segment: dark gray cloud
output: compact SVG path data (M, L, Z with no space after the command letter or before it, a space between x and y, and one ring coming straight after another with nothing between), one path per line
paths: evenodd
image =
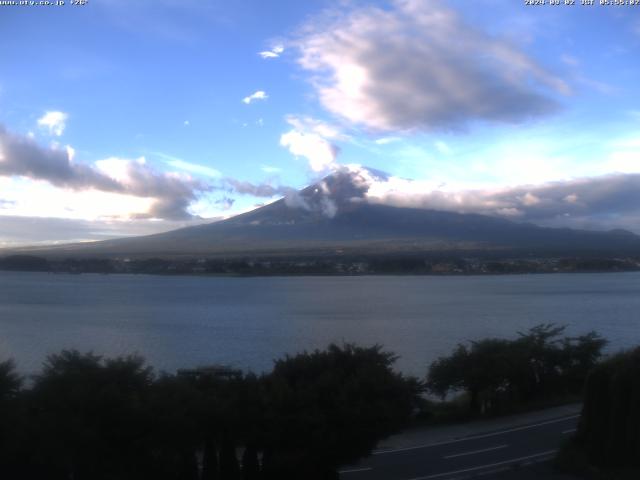
M66 150L50 148L43 148L30 138L9 133L6 128L0 125L0 176L22 176L34 179L41 179L59 187L77 189L86 189L93 188L106 191L117 192L122 191L122 186L106 175L87 165L72 163Z
M187 211L187 210L191 203L196 198L172 197L167 198L161 198L154 200L147 212L133 214L131 218L140 219L146 219L155 218L171 220L186 220L195 217Z
M299 49L301 66L314 74L312 81L323 107L349 121L376 130L460 130L473 121L514 123L551 113L560 108L555 94L566 94L571 91L561 78L550 72L507 40L492 36L468 24L454 11L436 0L397 0L388 8L367 5L349 11L327 11L323 17L312 18L294 44Z
M531 221L544 220L560 216L604 216L632 214L640 214L640 174L612 174L603 176L560 182L555 182L530 188L524 187L518 187L496 196L501 201L512 204L523 212L523 216Z
M500 216L517 221L526 221L544 225L580 228L626 228L640 233L640 174L612 174L600 176L553 182L540 185L528 185L498 190L479 190L445 191L426 187L421 191L419 182L395 179L383 182L370 182L366 201L404 207L430 209Z
M135 196L152 197L156 199L145 216L149 217L176 220L183 220L193 217L188 211L189 206L196 201L201 193L215 188L209 184L183 175L166 174L158 172L145 164L134 162L127 162L127 180L123 182L125 192Z
M44 180L57 187L75 190L84 190L93 189L155 199L149 212L141 212L136 216L176 220L191 218L188 208L202 193L212 188L208 183L183 175L178 175L159 172L142 162L114 159L98 162L102 168L82 163L73 162L70 154L66 149L42 147L30 138L8 132L4 127L0 125L0 176L20 176L38 180ZM124 177L116 179L109 175L109 167L120 166Z
M275 186L270 183L261 183L255 184L247 181L243 181L232 178L225 178L222 182L221 188L226 189L239 194L250 195L258 197L271 197L279 195L283 196L290 192L293 188L284 186Z
M222 197L214 201L214 204L218 206L224 210L228 210L232 207L235 202L235 199L225 196Z

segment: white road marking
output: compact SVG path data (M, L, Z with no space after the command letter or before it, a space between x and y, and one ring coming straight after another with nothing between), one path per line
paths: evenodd
M577 430L575 427L574 429L570 429L562 431L561 433L563 434L567 434L575 432Z
M463 473L494 467L511 463L514 463L535 458L540 457L548 456L557 452L557 450L552 450L544 452L523 457L521 457L494 463L460 470L447 472L425 476L413 478L409 480L425 480Z
M570 416L548 421L543 422L536 424L513 428L496 432L471 436L452 440L401 448L388 450L382 450L373 452L372 455L379 455L426 448L456 443L490 437L537 427L560 422L580 417L580 414Z
M370 467L364 467L362 468L351 469L345 470L341 470L337 473L343 474L350 473L354 473L358 472L369 471L373 469Z
M509 445L501 445L499 446L493 447L467 452L461 453L445 456L442 458L447 459L463 456L475 454L506 448Z

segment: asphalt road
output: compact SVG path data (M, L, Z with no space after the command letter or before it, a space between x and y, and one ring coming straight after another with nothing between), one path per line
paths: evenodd
M480 476L485 479L491 479L491 473L515 467L544 461L552 458L559 447L576 428L579 415L571 415L534 423L442 442L378 451L358 464L340 471L340 479L347 480L447 480Z

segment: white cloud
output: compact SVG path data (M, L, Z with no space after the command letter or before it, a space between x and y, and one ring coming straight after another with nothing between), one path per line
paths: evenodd
M186 171L196 174L209 177L221 177L221 172L211 167L206 166L202 165L196 164L179 159L172 159L165 162L175 168Z
M190 126L190 121L188 120L184 120L183 125L186 126Z
M149 211L154 199L132 195L88 189L80 191L61 189L45 182L27 178L0 178L0 183L4 196L12 201L11 209L7 209L6 214L14 216L37 217L54 217L81 220L95 220L103 218L125 219L135 213Z
M101 172L119 183L125 183L131 181L131 176L129 167L132 162L141 165L145 165L147 160L143 157L140 157L134 160L126 159L115 157L110 157L95 162L96 168Z
M275 46L269 50L262 51L258 53L263 59L276 58L278 58L284 51L284 47L281 45L277 45Z
M262 171L266 173L277 173L281 171L281 168L267 165L262 165L261 168Z
M248 96L243 98L242 102L246 104L249 104L256 100L265 100L269 97L268 96L264 91L259 90Z
M299 131L309 132L317 134L327 139L336 140L345 140L349 138L341 132L338 127L335 126L308 116L303 116L303 117L292 115L288 115L286 118L287 123Z
M51 135L60 136L62 135L65 129L66 125L66 121L68 118L68 114L58 111L47 111L44 115L37 120L39 126L47 128Z
M287 148L293 155L305 157L309 163L309 167L315 172L322 172L333 168L337 165L336 160L338 149L319 134L311 132L301 132L295 129L293 129L282 135L280 139L280 145Z
M375 143L379 145L385 145L396 142L401 140L401 138L399 137L383 137L378 139L377 140L376 138Z
M279 57L279 55L271 51L263 51L258 53L263 59L271 58L275 58Z
M300 52L299 64L313 74L312 83L323 107L354 124L380 131L459 130L474 121L513 123L554 112L559 106L553 95L570 93L569 85L506 40L494 37L468 24L453 10L434 0L397 0L389 10L368 5L347 12L313 19L302 29L302 33L294 43Z
M69 145L65 146L67 154L69 161L69 162L73 162L75 157L75 149Z
M340 132L338 128L307 116L303 117L290 115L286 117L286 122L294 128L280 137L280 145L287 148L294 156L301 156L307 159L310 167L314 172L324 172L335 169L339 166L336 160L340 149L329 140L345 140L350 138Z

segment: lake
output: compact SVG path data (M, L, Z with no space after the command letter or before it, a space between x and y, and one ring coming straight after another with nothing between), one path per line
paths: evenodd
M244 278L177 276L63 274L0 272L0 359L14 357L22 373L36 373L47 355L68 347L110 356L138 352L156 368L173 372L177 368L221 363L256 372L269 370L275 357L327 346L331 342L354 342L367 346L378 343L400 355L395 367L407 373L423 376L429 363L439 356L448 354L458 343L490 336L512 338L519 332L544 321L567 325L566 334L575 335L595 330L610 340L609 352L640 344L640 273L554 274L494 276L447 276L265 277Z

